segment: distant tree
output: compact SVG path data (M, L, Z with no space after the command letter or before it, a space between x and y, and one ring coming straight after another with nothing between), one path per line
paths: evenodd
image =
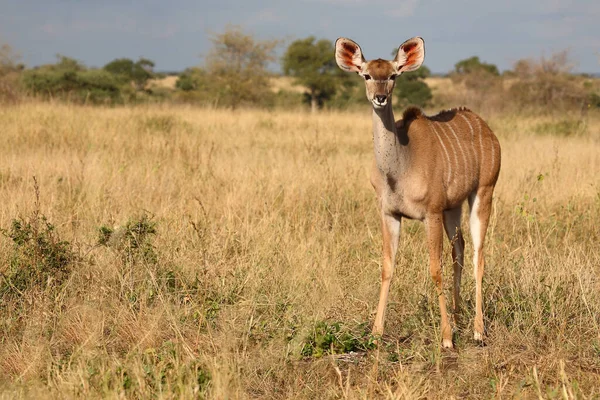
M396 88L395 90L399 105L403 107L410 105L415 105L421 107L426 107L432 101L432 91L424 80L431 75L429 68L423 65L415 71L401 74L396 80Z
M150 60L141 57L137 62L127 58L120 58L112 61L104 66L103 69L115 75L124 82L133 82L137 90L143 90L148 80L154 77L153 68L155 64Z
M12 47L6 44L0 45L0 77L12 72L20 71L24 69L24 65L18 62L20 58L13 50Z
M76 60L62 55L57 55L57 63L23 71L21 81L23 86L31 93L44 97L60 98L81 103L109 103L120 101L120 87L121 83L114 75L107 71L99 69L88 69L82 64Z
M175 84L175 87L180 90L188 92L191 91L200 90L204 89L207 85L207 81L206 72L200 68L194 67L192 68L187 68L184 72L180 74Z
M454 72L449 75L454 82L463 84L469 89L471 89L478 93L476 97L482 98L489 92L496 92L501 89L501 80L498 68L494 65L483 62L476 56L462 60L456 63Z
M455 72L458 74L467 74L481 72L485 72L496 76L500 75L498 69L495 65L481 62L478 56L474 56L460 61L455 64Z
M430 88L423 80L417 79L407 79L401 76L397 79L396 88L397 97L399 101L399 105L404 107L410 105L415 105L421 107L425 107L429 105L432 99L432 92Z
M553 54L548 58L542 56L539 60L529 59L521 59L514 64L512 75L517 78L510 86L509 93L512 101L521 105L521 109L525 107L540 107L545 110L555 111L559 109L566 111L570 109L582 110L588 105L597 105L599 96L593 91L593 85L586 87L579 78L572 74L573 64L570 59L569 52L565 50Z
M74 72L86 70L85 66L78 61L72 58L59 54L56 55L57 61L55 64L50 64L41 67L46 68L51 70L60 71L70 71Z
M19 76L24 68L23 64L19 63L20 58L9 45L5 44L0 46L0 101L16 101L19 96Z
M315 112L319 104L332 97L335 93L340 84L352 82L347 79L347 75L337 67L333 56L334 52L334 46L332 42L326 39L322 39L317 41L315 37L311 36L310 37L294 41L288 48L283 57L283 71L285 75L291 76L296 78L296 83L305 86L308 90L308 97L310 101L312 111Z
M264 103L266 98L273 95L270 90L269 72L267 68L269 63L276 60L274 53L279 40L270 40L260 41L245 33L238 27L229 27L222 33L212 35L210 39L213 44L213 48L206 57L206 64L205 68L207 81L211 88L211 95L217 96L215 103L235 109L244 103L254 105Z

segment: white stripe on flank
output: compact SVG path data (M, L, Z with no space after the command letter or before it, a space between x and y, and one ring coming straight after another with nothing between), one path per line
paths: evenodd
M467 117L463 114L459 113L458 115L462 117L465 122L466 122L470 129L471 135L471 148L473 152L475 158L475 162L478 168L478 157L474 147L474 130L472 126Z
M491 135L490 136L491 156L491 168L493 168L495 159L495 150L494 141Z
M452 172L452 168L450 160L449 154L440 136L435 128L435 124L432 120L431 124L432 128L442 147L446 156L446 158L448 162L448 175L446 179L446 186L449 186L450 178Z
M456 174L454 175L458 174L459 167L459 163L458 159L457 152L454 146L453 141L446 132L444 128L443 130L443 125L446 125L439 122L441 130L449 141L451 149L451 151L454 156L454 157L456 164Z
M468 170L468 163L466 155L462 147L462 145L458 136L452 126L451 121L448 121L448 125L451 131L456 139L456 142L461 152L464 163L464 175L466 175Z
M481 153L481 158L480 171L481 173L481 169L483 166L485 155L484 157L483 143L482 138L483 134L482 130L481 123L478 117L476 117L477 124L479 129L479 141Z

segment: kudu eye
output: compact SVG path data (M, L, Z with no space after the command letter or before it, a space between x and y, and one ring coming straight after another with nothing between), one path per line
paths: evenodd
M396 77L397 79L397 74L392 74L389 78L390 80L395 81Z
M365 80L370 80L371 78L371 76L367 74L366 74L363 76Z

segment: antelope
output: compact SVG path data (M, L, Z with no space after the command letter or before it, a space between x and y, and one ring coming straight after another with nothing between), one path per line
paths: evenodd
M466 108L457 108L441 112L434 116L426 116L419 108L409 107L404 111L402 119L395 121L392 106L392 94L397 76L403 73L418 70L424 59L424 39L415 36L401 44L393 61L378 59L366 61L359 45L348 38L338 38L335 45L335 60L342 70L357 73L365 80L366 95L372 106L374 161L371 171L371 183L376 192L381 219L383 247L382 282L377 310L372 332L379 337L383 334L384 319L391 281L393 274L402 218L419 220L425 223L428 245L430 271L439 300L442 347L453 348L452 329L448 319L442 281L441 260L444 229L452 247L453 275L453 315L459 312L461 275L464 262L464 242L461 230L461 212L463 201L468 200L470 211L470 228L474 249L473 261L476 284L476 313L474 323L474 340L481 343L484 338L484 325L482 307L482 282L485 265L483 247L491 210L493 191L499 175L501 156L500 144L488 125L477 115Z

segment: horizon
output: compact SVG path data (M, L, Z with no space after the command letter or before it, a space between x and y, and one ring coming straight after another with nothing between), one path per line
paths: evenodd
M279 59L291 41L311 36L332 41L341 36L350 37L361 45L367 59L389 56L389 50L412 36L424 36L427 51L425 63L434 74L446 74L453 70L454 63L476 55L484 62L496 65L500 71L510 70L518 59L539 59L568 49L574 73L600 75L600 30L596 22L600 14L600 4L583 1L536 1L525 4L511 0L505 3L465 1L451 5L410 0L400 4L387 0L304 0L291 4L281 4L273 0L239 2L235 0L210 1L201 4L188 0L180 0L167 4L154 0L145 1L143 5L123 3L111 0L102 4L57 0L22 2L0 0L6 12L0 16L0 43L10 45L28 68L54 63L57 53L77 60L90 68L100 68L114 59L146 57L156 63L155 70L172 72L203 65L202 57L211 50L210 34L223 32L228 26L237 26L258 40L282 39L286 42L276 50ZM276 73L282 72L278 64Z

